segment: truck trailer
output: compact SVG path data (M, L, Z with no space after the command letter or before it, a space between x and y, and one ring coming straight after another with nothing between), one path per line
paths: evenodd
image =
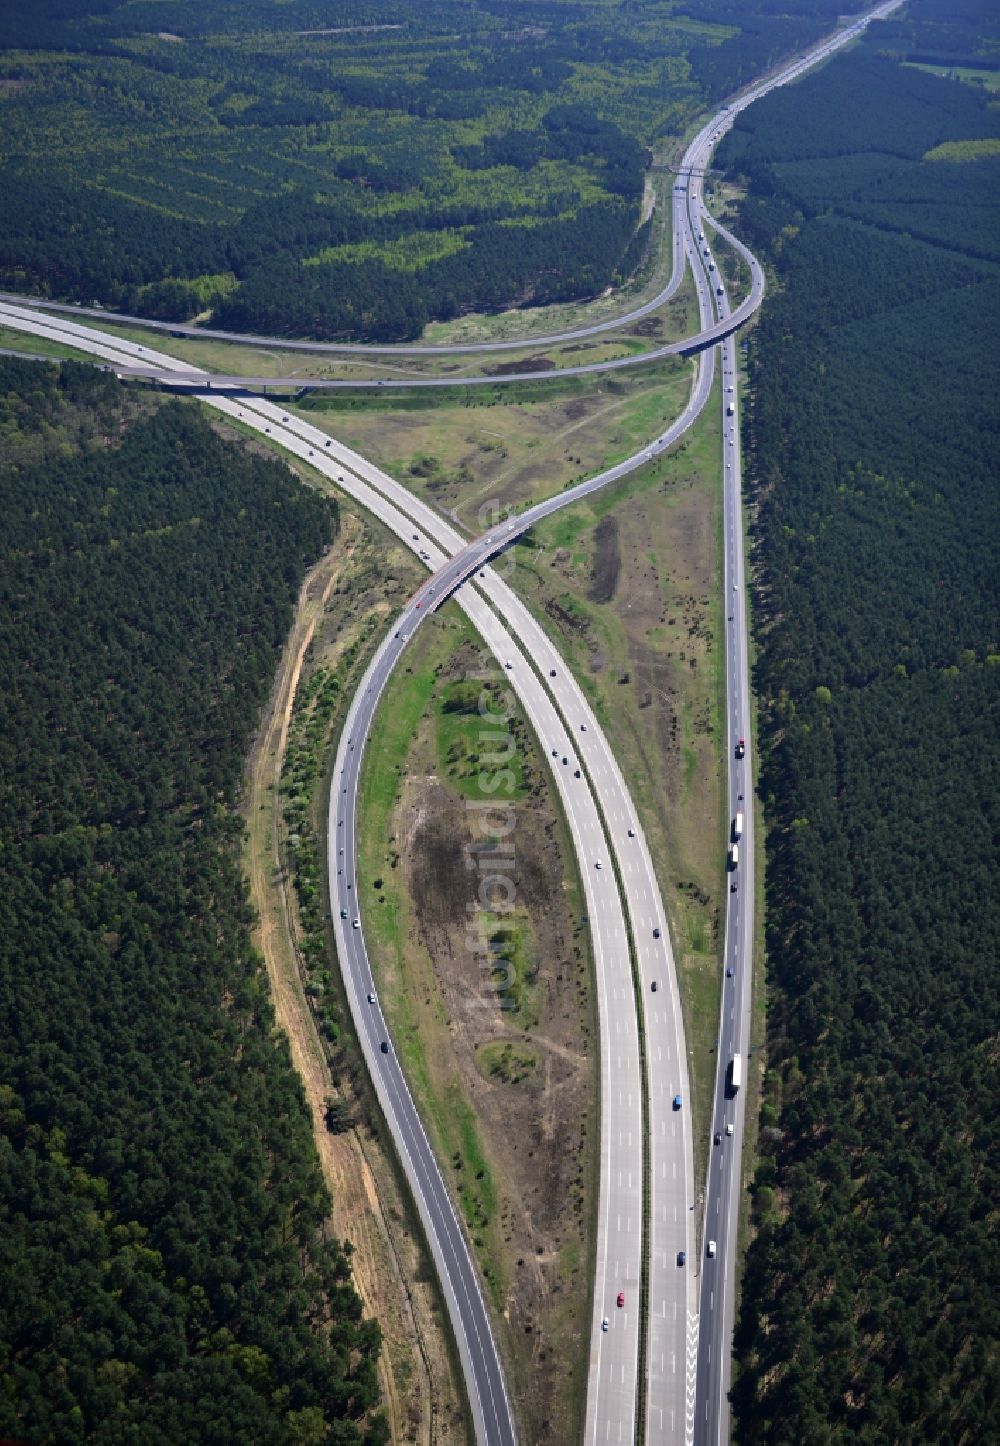
M742 1079L742 1057L740 1053L735 1053L730 1063L727 1093L731 1097L736 1095L741 1087Z
M743 811L738 811L735 816L732 827L732 838L734 842L738 842L741 838L743 833L744 819Z

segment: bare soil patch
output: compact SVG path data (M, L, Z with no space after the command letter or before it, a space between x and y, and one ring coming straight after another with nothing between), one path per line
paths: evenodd
M498 376L526 372L532 372L543 373L554 369L556 364L554 360L545 356L534 356L523 360L500 363L485 369L485 374Z
M669 457L632 478L612 498L598 498L588 508L565 520L554 519L534 530L530 545L517 548L519 588L535 598L568 661L601 707L608 734L627 779L651 846L677 960L692 1058L693 1106L699 1117L709 1106L717 1017L723 889L723 716L720 712L722 647L718 570L720 495L717 425L711 406L684 443ZM610 554L608 520L615 521L619 573L609 600L595 603L593 593Z
M455 1089L471 1104L496 1196L493 1220L483 1219L467 1160L450 1159L451 1185L473 1233L499 1227L505 1351L525 1440L572 1444L578 1439L586 1378L594 1156L598 1140L592 986L586 935L575 884L567 888L564 832L523 720L511 719L512 746L532 756L521 760L524 794L510 805L514 824L499 842L484 834L479 800L458 794L439 755L434 703L414 739L394 813L392 846L409 904L404 964L427 1053L435 1091L444 1099ZM439 673L439 686L463 673L477 655L464 644ZM486 746L504 751L494 736ZM490 880L506 880L498 892ZM497 909L482 909L483 897Z
M305 991L295 897L282 861L283 822L278 787L296 689L315 665L340 659L357 636L341 594L359 580L357 556L373 546L361 522L346 514L341 537L306 579L268 707L250 761L246 807L248 831L245 857L252 901L259 917L255 940L267 964L277 1022L285 1030L312 1115L315 1145L333 1202L331 1230L351 1243L353 1276L367 1314L378 1320L384 1336L379 1379L392 1441L461 1446L467 1439L462 1403L430 1269L419 1240L414 1236L391 1162L366 1121L366 1102L353 1086L350 1071L331 1072L328 1047L321 1038ZM335 1134L326 1126L331 1113L342 1123Z
M608 603L614 596L617 588L621 562L619 543L619 530L616 518L610 514L601 519L595 530L592 578L588 594L590 601L598 603Z

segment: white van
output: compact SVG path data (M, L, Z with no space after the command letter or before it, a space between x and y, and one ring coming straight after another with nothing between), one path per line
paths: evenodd
M713 1240L709 1240L707 1246L707 1254L708 1258L714 1258L716 1254L716 1242Z

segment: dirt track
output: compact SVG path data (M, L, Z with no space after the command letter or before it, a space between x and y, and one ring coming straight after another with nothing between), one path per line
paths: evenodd
M255 941L266 961L278 1024L285 1030L312 1115L315 1143L333 1203L331 1229L351 1242L354 1279L367 1314L379 1320L384 1341L379 1374L392 1442L412 1441L454 1446L465 1439L457 1390L433 1292L418 1243L410 1236L390 1165L364 1124L334 1135L325 1126L327 1103L336 1093L301 980L296 945L294 895L282 866L279 782L295 695L309 648L335 585L349 568L362 525L343 513L343 535L305 579L272 694L249 764L246 809L247 827L246 863L252 900L259 918Z

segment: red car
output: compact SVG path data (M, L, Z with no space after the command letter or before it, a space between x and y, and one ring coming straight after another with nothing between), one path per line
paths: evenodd
M625 1292L619 1292L617 1298L617 1304L618 1308L623 1308L625 1304Z

